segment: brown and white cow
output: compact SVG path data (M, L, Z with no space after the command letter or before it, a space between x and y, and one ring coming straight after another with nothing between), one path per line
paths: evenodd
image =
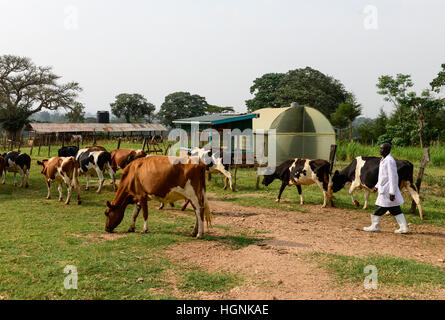
M6 161L4 157L0 154L0 175L3 175L3 172L6 166Z
M180 158L165 156L152 156L134 160L123 170L118 189L112 202L107 201L105 214L106 216L106 222L105 231L112 232L119 225L123 218L126 207L130 204L137 203L133 213L132 224L127 232L135 232L135 221L142 207L145 224L142 233L148 232L148 200L154 200L165 203L174 202L183 199L190 200L195 210L196 218L195 226L192 235L198 238L202 238L204 234L204 218L209 226L211 222L211 215L206 194L206 183L205 179L206 167L198 158ZM176 163L171 160L175 159Z
M111 152L111 166L114 172L116 172L120 169L124 169L130 162L136 159L141 158L147 156L146 152L140 149L139 150L133 149L117 149L112 151Z
M69 204L72 193L73 186L77 192L77 198L78 204L81 204L80 191L78 180L79 170L78 172L79 166L76 160L72 157L54 157L50 159L45 159L41 161L37 161L38 165L42 166L42 170L41 173L45 176L45 180L47 184L48 190L47 199L51 198L50 192L51 182L58 182L59 200L61 203L63 200L63 192L62 183L65 183L67 188L67 196L65 204Z
M330 197L330 205L333 206L332 192L330 192L328 187L330 183L330 173L329 175L330 166L329 161L318 159L313 160L309 159L301 159L289 159L277 167L273 173L269 175L265 175L262 184L266 186L272 183L276 179L280 179L282 183L276 202L280 201L282 192L283 192L286 186L296 185L300 198L300 204L304 204L304 198L303 200L301 185L311 185L315 183L319 186L323 193L324 198L323 209L327 204L327 198Z

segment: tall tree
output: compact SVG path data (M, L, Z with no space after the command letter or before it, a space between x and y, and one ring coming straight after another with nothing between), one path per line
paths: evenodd
M83 123L85 120L85 108L83 104L78 102L77 101L71 111L65 114L65 116L68 122L73 123Z
M281 81L280 86L276 92L276 103L281 106L289 106L292 102L296 102L302 105L308 105L320 111L329 118L336 110L339 104L347 102L348 97L350 97L350 93L346 91L344 85L338 80L310 67L307 67L302 69L298 69L287 72Z
M342 135L343 129L345 129L348 125L348 120L346 116L341 112L336 112L332 114L330 118L331 124L338 130L339 134L339 139L342 139L343 137L343 133Z
M110 104L112 113L118 118L123 117L127 123L139 121L144 117L149 122L151 122L155 111L155 107L152 103L148 102L146 98L139 94L131 94L124 93L117 95L114 102Z
M61 77L54 74L51 67L44 67L36 66L29 58L10 55L0 56L0 123L10 136L14 137L23 127L27 123L30 116L45 109L50 110L57 110L61 108L68 109L72 109L76 98L81 89L78 83L72 82L61 84L57 82Z
M438 92L440 92L441 88L445 86L445 64L443 64L441 65L442 69L438 74L436 78L434 78L430 85L433 91Z
M264 108L278 108L283 106L276 102L276 92L279 88L282 80L286 74L280 73L268 73L254 80L254 84L250 88L250 93L256 95L251 99L246 101L248 112L252 112L259 109Z
M208 104L205 98L196 94L192 95L188 92L175 92L166 96L164 102L161 106L160 110L157 116L161 121L164 125L171 126L173 125L172 121L176 119L180 119L192 117L201 116L205 114L208 108Z

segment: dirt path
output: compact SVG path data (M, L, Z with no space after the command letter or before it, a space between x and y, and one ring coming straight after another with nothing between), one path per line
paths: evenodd
M222 244L208 241L195 241L178 245L169 249L168 254L170 258L184 264L193 264L212 272L220 271L238 273L246 280L241 287L235 288L229 292L208 294L203 292L198 294L202 299L335 299L392 298L400 296L391 291L365 291L362 284L339 287L328 273L318 268L308 260L307 254L313 252L322 252L361 257L371 254L388 255L417 260L444 267L445 251L445 229L427 225L410 225L410 235L396 235L393 231L398 227L392 216L382 218L382 232L376 234L363 232L361 227L370 225L369 214L346 211L342 209L332 208L323 209L319 206L309 205L304 206L308 213L293 212L267 208L245 207L222 201L210 201L215 225L230 226L230 230L215 228L209 230L208 235L218 235L235 234L239 232L260 232L259 237L268 238L260 243L248 246L238 250L234 250ZM439 291L424 297L421 293L404 291L403 295L412 298L445 298L445 291Z

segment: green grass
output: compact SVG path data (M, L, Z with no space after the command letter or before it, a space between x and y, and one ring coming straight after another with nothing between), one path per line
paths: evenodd
M430 285L436 287L445 288L445 269L428 264L409 259L404 259L391 256L383 256L373 255L362 258L324 253L314 253L310 255L310 259L315 260L318 265L332 273L339 284L353 283L358 284L363 282L368 274L364 274L364 268L369 265L376 266L378 273L378 284L384 286L404 286L417 287L423 285Z
M337 150L337 161L350 161L359 156L379 156L379 146L368 146L360 144L356 142L351 142L347 143L339 143ZM424 149L419 147L403 147L393 146L391 153L395 158L407 160L417 164L421 161ZM430 147L430 153L431 161L430 165L435 166L445 166L445 146L436 146L434 147Z
M57 201L58 196L57 185L52 184L52 200L46 200L47 188L36 161L47 157L46 150L42 148L40 157L36 155L36 149L33 150L29 188L12 187L12 174L8 173L6 184L0 186L0 298L13 299L174 299L175 282L168 277L172 271L178 279L182 279L183 266L170 261L164 252L166 248L182 242L197 241L190 236L195 221L195 217L191 210L186 211L186 216L180 216L169 210L159 211L155 209L159 204L155 203L149 205L149 234L139 234L144 221L141 214L136 225L136 233L126 233L131 221L132 206L128 207L123 221L116 229L115 235L122 236L115 239L106 241L101 237L109 235L104 231L105 223L105 201L113 199L114 195L108 175L101 194L96 194L98 179L92 178L90 191L84 191L85 179L80 177L82 203L80 207L75 200L69 206ZM78 271L78 290L66 290L63 285L66 275L63 271L66 265L75 265ZM213 236L210 241L231 242L225 237ZM116 147L114 143L104 145L110 150ZM121 147L140 147L140 145L130 145L122 143ZM58 148L51 148L51 156L55 156ZM204 271L197 269L196 274L208 275ZM234 237L235 244L244 242ZM219 288L224 288L226 282L222 281ZM161 288L161 294L152 293ZM29 154L29 149L21 149ZM73 201L76 195L74 191Z

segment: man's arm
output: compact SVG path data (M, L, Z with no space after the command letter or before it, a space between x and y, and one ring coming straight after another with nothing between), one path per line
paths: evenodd
M395 160L391 159L392 160L388 162L388 170L389 186L389 190L390 200L393 201L395 200L395 195L398 188L398 179L397 166Z

